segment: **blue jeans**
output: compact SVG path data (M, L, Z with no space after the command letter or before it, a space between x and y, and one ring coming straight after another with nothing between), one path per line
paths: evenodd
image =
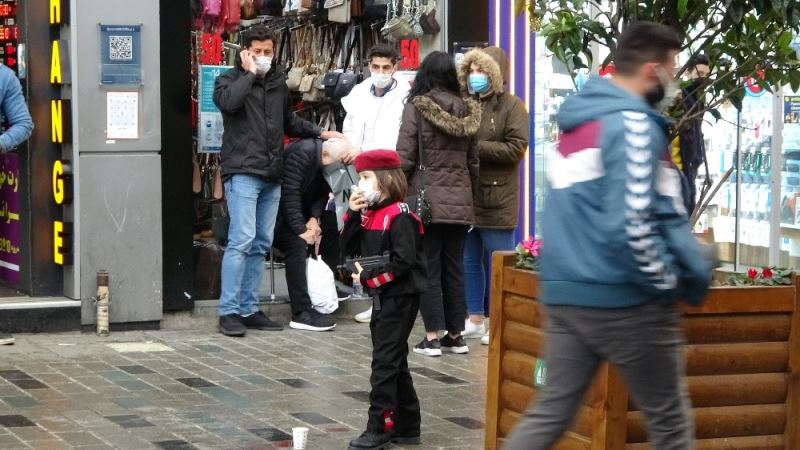
M258 293L264 269L266 252L271 247L281 193L280 184L266 182L259 177L245 174L235 174L224 183L230 219L228 242L222 262L221 277L221 292L219 306L219 316L234 314L248 315L258 311Z
M489 281L491 277L491 254L496 251L513 250L515 246L514 239L514 230L479 228L475 227L467 234L464 258L465 281L468 315L488 315L489 309L488 301Z

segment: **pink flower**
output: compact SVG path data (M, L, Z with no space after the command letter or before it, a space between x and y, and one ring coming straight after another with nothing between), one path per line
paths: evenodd
M757 277L758 273L758 272L756 269L750 268L747 273L749 279L754 279Z
M523 248L534 257L538 257L539 253L541 249L541 241L535 239L530 235L528 238L521 243Z
M772 278L773 276L773 274L770 268L768 267L764 267L762 271L762 276L765 278Z
M535 240L532 245L530 250L532 255L535 257L538 257L541 250L542 245L540 240Z

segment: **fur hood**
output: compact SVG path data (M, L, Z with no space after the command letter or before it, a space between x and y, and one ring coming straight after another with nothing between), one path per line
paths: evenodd
M504 92L504 77L500 67L496 60L489 54L483 50L479 49L475 49L470 51L466 54L462 63L459 68L458 78L463 93L469 95L468 86L468 78L470 71L471 64L475 63L489 76L491 84L492 90L495 94L500 94Z
M464 99L468 109L467 115L461 117L453 114L447 111L452 109L453 100L461 102L460 98L451 94L447 94L447 98L439 92L433 91L431 93L421 96L417 96L411 99L411 103L418 109L423 117L435 127L448 135L458 137L469 137L475 135L479 129L481 122L482 109L480 104L473 99ZM443 103L446 108L441 107ZM447 107L449 102L451 107Z

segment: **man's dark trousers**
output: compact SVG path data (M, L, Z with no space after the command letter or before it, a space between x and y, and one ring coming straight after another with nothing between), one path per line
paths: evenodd
M297 235L293 234L290 228L279 218L275 233L275 246L282 252L284 256L286 279L293 317L298 315L305 311L311 312L313 307L308 291L307 271L307 259L309 255L309 245Z
M380 310L373 309L370 325L373 347L370 402L367 431L384 432L384 410L394 411L394 431L401 436L418 436L420 432L420 407L407 362L408 346L407 342L415 321L419 307L420 295L413 295L379 298Z
M677 307L674 303L650 302L629 308L609 309L568 306L547 306L547 329L545 359L547 363L546 385L538 394L531 408L522 417L509 437L503 450L549 450L574 421L575 415L600 362L605 359L615 365L624 379L633 401L644 414L649 436L655 450L689 450L693 448L694 433L690 402L685 381L684 349Z

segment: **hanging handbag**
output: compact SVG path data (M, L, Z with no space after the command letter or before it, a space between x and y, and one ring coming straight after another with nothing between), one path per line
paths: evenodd
M260 10L260 14L264 15L275 16L283 16L283 10L286 4L286 0L265 0Z
M417 151L419 163L417 167L418 172L416 194L406 197L406 202L409 206L420 218L424 226L430 225L432 221L432 215L429 202L426 196L425 188L424 175L426 168L424 161L424 156L425 152L423 147L422 132L423 121L421 113L417 109L416 113L417 119Z
M420 37L424 35L424 32L421 26L420 21L422 16L423 10L420 4L420 0L412 0L409 16L410 17L409 22L412 28L412 37Z
M398 15L399 8L398 5L398 0L392 0L392 4L391 11L392 17L387 19L386 23L381 31L386 38L397 41L410 37L413 33L411 10L410 5L404 5L404 11L402 15Z
M222 0L202 0L203 10L203 16L205 20L212 21L216 21L221 14L222 4Z
M426 0L426 5L425 10L420 18L420 24L425 34L432 35L438 34L441 30L441 28L436 17L437 11L436 0Z
M363 0L363 8L362 17L369 19L382 19L386 16L387 10L389 6L390 0Z
M213 189L212 193L214 200L222 200L224 196L224 191L222 179L221 174L221 167L218 155L215 155L214 169L213 174Z
M286 84L290 91L299 91L300 85L305 74L306 68L299 55L299 46L302 45L303 39L302 34L298 34L297 39L292 39L290 36L289 50L291 57L291 66L287 72L287 79ZM294 47L292 47L292 43L294 43Z
M363 12L363 0L351 0L351 18L358 18L362 16Z
M355 85L363 81L363 75L361 72L361 62L363 58L363 30L360 25L355 25L349 30L352 34L352 40L348 48L348 51L344 61L344 66L349 66L353 72L344 72L338 77L337 84L332 95L330 97L337 100L349 94ZM358 46L358 53L355 60L351 65L351 59L357 44Z
M325 7L328 12L328 20L332 22L345 23L349 23L351 20L351 15L352 9L351 4L352 0L325 0Z
M205 153L205 161L201 168L201 199L205 201L213 201L214 179L214 169L210 161L210 155Z

